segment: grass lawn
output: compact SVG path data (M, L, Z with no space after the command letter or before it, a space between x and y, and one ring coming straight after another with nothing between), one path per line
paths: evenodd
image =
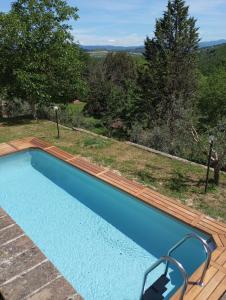
M105 135L107 133L105 128L103 126L101 120L98 119L90 116L86 116L83 111L85 106L85 102L79 102L81 103L72 104L68 104L67 108L67 112L68 114L71 118L71 124L69 121L69 125L70 127L72 126L85 128L97 134ZM62 125L65 122L61 122Z
M118 141L105 139L87 134L78 132L71 131L66 129L61 129L61 138L57 141L56 136L55 124L47 121L32 121L26 120L15 123L0 123L0 143L29 136L34 136L45 140L73 154L78 154L91 160L96 163L112 169L116 170L125 176L136 180L156 190L165 195L170 196L187 205L201 211L214 218L226 221L226 175L221 175L221 183L219 189L210 184L208 194L204 194L204 183L206 171L202 168L163 157L159 155L150 153Z

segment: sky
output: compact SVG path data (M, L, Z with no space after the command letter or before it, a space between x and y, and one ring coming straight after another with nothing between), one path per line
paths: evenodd
M107 45L130 46L137 46L142 45L146 36L151 37L153 34L156 18L160 18L167 4L167 0L68 0L69 5L78 7L79 11L79 20L71 23L73 30L73 34L76 41L83 45ZM196 17L200 35L202 41L226 39L226 0L187 0L186 2L190 7L190 15ZM12 0L0 0L0 11L5 11L9 10Z

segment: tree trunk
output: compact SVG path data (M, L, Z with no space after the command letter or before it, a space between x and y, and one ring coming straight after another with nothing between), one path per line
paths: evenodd
M215 165L214 163L214 183L218 186L219 186L220 174L221 167L219 162L218 161Z
M37 120L37 116L36 105L34 102L31 102L31 108L32 114L34 119Z

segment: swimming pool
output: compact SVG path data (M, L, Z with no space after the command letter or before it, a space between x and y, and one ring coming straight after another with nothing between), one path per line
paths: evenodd
M195 232L209 241L209 236L157 210L97 179L40 150L30 150L0 158L0 204L22 228L26 233L39 247L65 277L86 300L98 299L139 299L144 273L159 257L166 254L171 247L188 233ZM176 251L174 257L183 263L186 270L191 274L198 268L205 259L205 255L200 249L200 243L191 239ZM168 299L182 283L180 275L175 269L170 268L170 282L164 295ZM151 274L148 284L155 281L163 272L164 266L162 265Z

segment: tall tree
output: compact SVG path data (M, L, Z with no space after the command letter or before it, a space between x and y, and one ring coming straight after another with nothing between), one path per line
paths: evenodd
M149 125L153 120L161 120L173 130L173 125L175 121L182 118L186 114L186 110L191 108L196 94L197 86L197 53L199 38L195 19L189 16L189 7L185 5L185 1L181 0L173 0L168 2L167 8L162 17L157 21L154 36L151 40L148 36L145 42L145 51L144 55L146 60L146 65L141 79L141 83L143 90L143 100L142 105L149 118Z
M118 131L116 132L123 135L130 128L133 121L134 111L138 96L139 97L137 89L137 69L136 64L132 56L124 52L120 52L116 53L109 53L106 57L103 62L98 62L91 68L89 81L90 85L90 93L86 108L91 114L102 118L109 130Z
M8 94L8 98L18 97L30 103L34 114L36 104L41 102L60 101L66 102L73 99L84 90L84 84L82 78L82 74L83 66L81 58L82 54L80 48L73 41L68 22L71 19L77 20L78 16L77 9L69 6L66 1L60 0L18 0L13 3L9 13L0 15L0 63L1 67L0 76L0 84L5 87Z

